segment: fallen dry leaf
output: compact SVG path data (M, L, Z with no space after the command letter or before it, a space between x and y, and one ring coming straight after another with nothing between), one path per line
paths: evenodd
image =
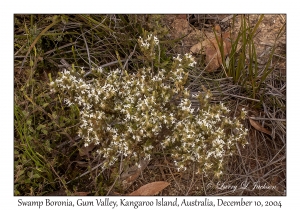
M165 188L170 185L170 183L162 181L157 181L159 182L153 182L145 185L141 187L135 191L127 195L136 196L150 196L158 194L161 191Z
M214 30L218 33L221 33L221 28L219 24L217 24L214 26Z
M231 49L231 43L229 38L231 33L227 32L213 38L207 39L191 47L190 51L195 54L205 54L206 58L205 62L207 66L206 67L206 71L210 72L214 71L219 68L222 64L222 58L220 48L217 44L223 42L223 53L224 57L228 55L230 53ZM218 27L216 27L216 31L218 32L219 31Z
M79 149L79 154L81 157L84 156L88 156L88 153L94 149L95 148L95 144L93 143L92 143L86 147L84 145L83 147Z
M260 131L269 135L271 135L271 131L268 130L262 126L262 125L255 121L249 118L250 123L255 129Z
M209 39L207 39L203 41L196 44L191 47L190 52L194 54L203 54L205 53L205 49L209 44L209 42L210 44Z
M76 196L86 196L90 193L88 192L75 192L71 195Z
M217 39L209 39L210 43L207 47L205 52L206 56L206 61L205 61L207 65L206 70L209 72L214 71L219 68L222 64L222 58L220 48L218 45L219 42L220 44L222 40L223 44L223 55L224 57L228 55L230 52L231 48L231 44L228 38L229 38L229 33L226 33L221 36L217 36Z

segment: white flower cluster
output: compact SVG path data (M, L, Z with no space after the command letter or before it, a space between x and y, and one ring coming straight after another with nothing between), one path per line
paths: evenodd
M201 106L196 112L191 106L190 92L183 88L189 74L184 70L197 64L189 53L183 56L178 55L169 69L161 69L155 74L151 68L143 68L134 73L128 73L119 69L112 71L106 76L102 69L94 70L98 77L88 82L82 79L85 72L81 70L80 72L64 70L56 80L50 83L52 90L64 94L65 102L68 106L77 105L80 109L80 125L78 131L78 135L83 138L85 147L94 142L99 147L98 152L105 161L104 168L112 165L121 158L133 162L138 162L140 158L150 159L154 148L168 149L171 153L179 170L184 169L192 162L198 163L199 172L205 172L212 169L220 174L225 155L234 153L235 144L239 142L246 144L245 137L247 132L237 119L231 120L225 115L230 111L223 104L209 106L209 99L211 95L209 91L204 94L193 95L199 99ZM149 36L146 41L140 38L140 47L147 47L147 41L151 40L157 43L159 42L155 36ZM180 97L179 105L175 106L174 99ZM227 131L233 128L237 131L232 134Z
M142 52L147 59L151 60L155 59L155 46L156 48L159 44L159 41L157 37L154 35L150 33L151 34L145 35L143 36L147 38L145 38L139 37L138 42Z
M221 175L222 173L224 158L229 155L232 155L236 148L236 144L240 143L243 145L247 144L246 137L247 131L236 117L232 120L228 118L229 110L222 103L217 105L212 105L206 106L210 97L210 93L208 92L205 94L200 94L193 97L197 97L202 104L202 108L200 108L196 111L190 108L191 101L185 97L178 106L182 111L172 133L172 136L166 136L165 140L160 144L164 147L170 147L170 145L178 145L171 149L175 164L178 168L178 170L186 170L188 165L191 163L198 163L198 173L205 173L213 169L215 175ZM235 133L229 133L229 129L234 129Z
M154 42L156 46L157 45L159 44L159 41L157 37L152 34L149 34L145 40L140 36L138 40L139 44L140 42L140 47L145 49L149 49L150 45L152 45L149 43Z
M189 62L188 66L193 67L196 65L196 61L194 61L194 59L191 54L187 53L186 53L183 58L183 59L188 61ZM173 57L174 60L176 60L180 62L182 62L182 59L180 54L178 54L177 57ZM179 66L181 66L180 64Z

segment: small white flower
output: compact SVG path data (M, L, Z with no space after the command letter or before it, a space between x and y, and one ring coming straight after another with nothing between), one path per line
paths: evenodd
M103 71L102 67L98 67L97 72L102 73Z
M159 44L159 40L155 35L154 37L154 41L157 46Z

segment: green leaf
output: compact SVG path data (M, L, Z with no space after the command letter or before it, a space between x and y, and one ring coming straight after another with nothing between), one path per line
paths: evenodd
M31 119L27 120L26 123L27 125L31 125L31 121L32 123Z
M42 130L40 129L47 127L45 125L41 124L40 123L36 129L38 130Z
M169 61L165 61L159 65L162 67L164 67L168 65L169 63Z
M44 103L43 106L44 109L46 107L50 104L48 103Z
M46 135L48 134L48 131L43 129L42 128L41 132Z
M22 115L23 113L24 117L26 117L30 114L25 110L22 110Z
M28 128L30 132L35 133L35 131L31 126Z
M21 170L17 172L16 176L19 177L23 174L24 174L24 170Z
M34 178L40 178L40 175L39 174L35 174L31 177Z

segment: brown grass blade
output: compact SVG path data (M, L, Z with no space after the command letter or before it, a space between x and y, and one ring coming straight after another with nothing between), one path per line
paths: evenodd
M22 68L29 54L35 45L42 36L44 34L52 27L61 21L60 19L57 19L52 22L54 23L52 23L45 28L35 39L28 50L24 58L22 64Z
M255 129L260 131L269 135L271 135L271 131L268 130L262 126L262 125L255 121L249 118L250 123Z

